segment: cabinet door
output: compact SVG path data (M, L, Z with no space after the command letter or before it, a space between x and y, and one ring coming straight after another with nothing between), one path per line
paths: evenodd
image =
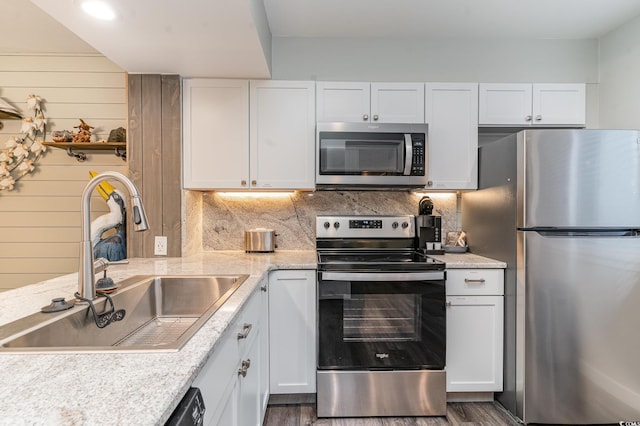
M319 82L316 84L317 102L317 122L370 122L370 83L346 82Z
M292 271L282 270L272 272L269 277L269 309L270 359L270 394L316 393L316 286L315 271L309 270Z
M447 392L498 392L503 390L503 296L447 296L447 353L446 358Z
M185 79L183 85L183 184L185 189L239 189L247 187L249 178L249 86L247 80Z
M425 97L425 114L428 125L428 140L427 144L428 162L427 172L428 176L427 188L455 190L462 189L477 189L478 108L478 85L474 83L427 83Z
M531 84L479 84L479 125L495 125L530 126L532 119L532 88Z
M269 313L268 306L269 292L268 279L264 277L264 281L260 284L261 292L261 314L259 342L260 346L260 357L261 361L260 366L260 413L261 419L264 419L269 399L269 341Z
M533 97L533 124L538 125L579 125L584 126L586 122L586 107L585 84L534 84L532 89Z
M237 410L238 425L245 426L258 426L262 425L261 416L260 370L263 366L263 361L260 355L260 329L251 342L247 355L242 357L239 368L247 370L245 376L238 374L238 393Z
M250 100L250 141L251 187L262 189L315 189L315 87L313 82L255 81L251 81Z
M389 123L424 123L424 83L371 83L371 114L370 121L374 122Z

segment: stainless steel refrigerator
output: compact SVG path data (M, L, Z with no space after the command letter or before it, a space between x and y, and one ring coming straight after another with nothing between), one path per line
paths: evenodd
M479 147L479 190L462 194L462 227L467 233L471 252L505 261L508 266L505 275L505 352L504 391L496 398L525 423L580 424L615 423L622 421L640 421L640 131L620 130L545 130L523 131Z

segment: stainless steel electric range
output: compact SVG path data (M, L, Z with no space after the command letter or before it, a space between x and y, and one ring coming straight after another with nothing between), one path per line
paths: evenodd
M445 263L429 258L414 248L415 234L415 216L318 216L316 220L316 247L318 258L318 320L317 417L415 416L446 415L445 341L446 335L445 290Z

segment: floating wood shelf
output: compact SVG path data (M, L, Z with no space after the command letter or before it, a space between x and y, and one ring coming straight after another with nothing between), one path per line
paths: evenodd
M43 142L43 145L67 150L68 155L76 158L80 162L86 161L87 157L83 151L94 150L114 150L115 155L126 161L126 142L93 142L85 143L63 142ZM82 149L82 151L76 151L76 149Z

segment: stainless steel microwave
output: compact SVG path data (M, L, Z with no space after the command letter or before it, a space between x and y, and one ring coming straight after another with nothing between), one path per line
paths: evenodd
M381 189L416 188L425 187L427 180L427 142L428 124L352 123L318 123L316 143L316 188L321 189Z

